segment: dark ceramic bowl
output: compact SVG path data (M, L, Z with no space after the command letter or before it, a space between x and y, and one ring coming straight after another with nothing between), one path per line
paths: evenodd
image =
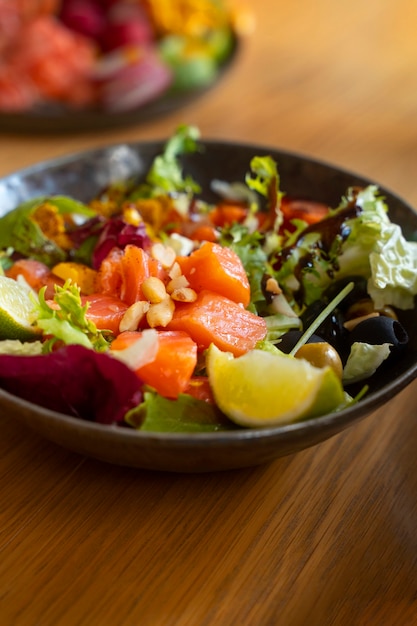
M199 434L152 433L105 426L80 420L38 407L0 390L0 414L8 415L25 424L52 441L76 452L108 462L140 468L181 472L198 472L240 468L266 463L323 441L357 422L390 400L417 376L417 327L414 310L404 313L403 321L410 335L410 341L406 352L398 362L386 369L382 367L370 381L370 391L362 401L341 412L289 425L270 428ZM43 194L67 194L84 201L89 200L110 182L133 176L140 178L147 170L153 158L161 151L164 141L115 145L44 163L16 173L0 181L0 212L4 214L26 199ZM263 147L205 141L205 152L184 159L184 167L202 184L204 196L210 200L209 182L215 178L230 181L244 180L251 158L256 155L269 154L276 159L281 177L281 186L288 194L337 205L349 186L365 185L370 182L356 175L301 156ZM399 223L407 239L417 239L417 215L407 204L387 190L381 188L387 200L392 221Z

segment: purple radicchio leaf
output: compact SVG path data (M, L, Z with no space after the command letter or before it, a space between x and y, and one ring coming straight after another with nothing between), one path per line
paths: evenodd
M106 221L105 217L98 215L78 226L73 230L68 233L69 236L75 248L79 248L84 242L84 241L93 236L96 236L100 234Z
M95 247L93 254L93 265L94 269L98 269L106 256L108 255L112 248L117 247L123 249L129 244L135 245L141 248L146 248L151 244L150 239L146 232L146 225L142 222L137 226L125 223L121 218L113 218L107 222L102 230Z
M151 47L141 45L136 48L139 52L137 62L131 64L126 54L123 55L124 49L115 50L104 56L96 74L102 104L105 109L111 111L124 111L133 110L140 106L152 101L167 90L173 82L173 72L168 66ZM118 66L116 71L111 71L114 66Z
M141 380L125 364L106 354L96 352L78 345L68 345L50 354L31 356L0 355L0 387L13 394L40 406L75 417L104 424L123 423L125 413L142 402Z

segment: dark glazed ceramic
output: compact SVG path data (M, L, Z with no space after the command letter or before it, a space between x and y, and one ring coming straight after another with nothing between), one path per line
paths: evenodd
M11 416L58 444L82 454L113 463L140 468L180 472L201 472L239 468L261 464L321 442L350 426L390 400L417 376L417 328L414 311L407 311L402 319L410 335L410 344L401 359L388 368L381 368L370 382L370 391L362 401L346 410L307 421L280 427L200 434L149 433L99 425L59 414L28 403L0 390L0 414ZM152 160L161 151L164 141L116 145L44 163L11 175L0 181L0 214L4 214L26 199L39 195L56 193L70 195L84 201L89 200L108 183L122 178L143 176ZM204 198L213 198L209 186L212 179L242 181L249 168L250 159L256 155L270 154L277 161L281 179L281 188L289 194L337 205L348 187L372 182L353 174L305 157L263 147L206 141L202 153L184 158L184 168L202 184ZM387 201L392 221L399 223L407 239L417 239L417 214L398 197L381 187Z

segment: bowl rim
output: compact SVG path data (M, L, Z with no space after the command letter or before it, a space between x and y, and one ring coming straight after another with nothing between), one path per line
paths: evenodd
M171 441L179 445L183 444L217 442L221 445L229 444L233 442L257 439L258 440L273 438L277 439L284 438L290 435L301 435L306 431L327 429L337 425L339 432L375 411L394 397L417 377L417 362L413 367L387 387L375 393L370 397L339 411L332 412L318 417L275 426L215 431L211 432L176 432L144 431L121 427L115 424L107 425L71 416L48 409L20 398L0 388L0 409L2 399L18 408L27 409L32 413L50 421L63 423L78 430L109 434L121 441L140 441L147 440L157 442L164 442Z

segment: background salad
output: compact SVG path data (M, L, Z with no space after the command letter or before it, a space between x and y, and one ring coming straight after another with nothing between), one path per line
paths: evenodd
M44 109L74 111L81 109L115 112L135 109L167 93L185 92L206 87L215 81L222 66L232 53L235 45L235 25L237 13L221 0L133 0L16 0L12 2L0 0L0 111L25 113Z

